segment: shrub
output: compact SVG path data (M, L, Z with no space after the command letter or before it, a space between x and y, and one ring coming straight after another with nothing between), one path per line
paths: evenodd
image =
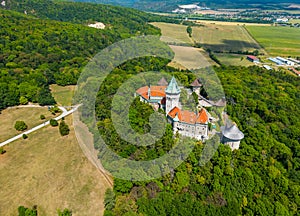
M27 129L28 127L25 123L24 121L16 121L15 126L14 126L17 131L23 131Z
M58 126L58 124L57 120L53 119L50 119L50 125L54 127Z
M59 126L59 130L61 135L63 136L68 135L70 130L67 124L62 120Z
M43 120L46 118L44 115L40 115L40 119Z
M6 151L6 149L5 151L3 147L0 147L0 154L4 154Z
M64 209L63 211L59 210L58 211L58 216L72 216L72 211L68 209Z
M22 135L23 139L27 139L28 137L28 135L24 134Z
M56 106L57 105L53 106L50 108L50 112L54 115L57 113L60 113L62 111Z

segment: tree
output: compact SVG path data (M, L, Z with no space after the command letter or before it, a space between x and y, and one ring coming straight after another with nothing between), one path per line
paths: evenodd
M15 126L14 126L17 131L23 131L27 129L28 127L25 123L24 121L16 121Z
M23 105L27 104L28 102L28 100L25 96L21 96L19 100L20 104Z
M4 154L6 151L6 149L5 151L3 147L0 147L0 154Z
M23 206L19 206L18 209L18 215L21 216L37 216L38 214L37 210L37 206L35 204L32 208L31 210L31 208L27 208Z
M105 209L108 210L112 210L114 208L116 200L115 202L115 194L112 189L111 190L110 188L106 190L105 195L104 201Z
M189 35L189 37L192 37L192 27L190 26L188 26L186 30Z
M57 120L53 119L50 119L50 125L54 127L58 126L58 124Z
M62 120L59 126L59 130L61 135L63 136L68 135L70 130L69 127L65 122L65 121Z

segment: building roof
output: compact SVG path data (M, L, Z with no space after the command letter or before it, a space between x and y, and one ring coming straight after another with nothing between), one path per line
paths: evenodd
M226 99L224 98L219 99L217 102L214 103L215 106L220 107L224 107L226 104Z
M200 87L203 85L198 81L200 80L196 79L190 84L190 86L195 87Z
M163 76L157 84L160 86L167 86L168 84L168 83L164 77Z
M222 126L221 129L223 136L224 136L229 139L234 140L240 140L244 138L244 135L238 128L235 124L229 125L231 124L226 124L226 126Z
M162 97L162 98L166 96L165 91L165 90L167 86L150 86L150 90L148 86L144 86L140 88L135 92L140 95L144 98L148 100L149 100L149 94L150 96L151 97Z
M256 56L250 55L248 55L247 58L254 60L259 60Z
M168 114L169 118L170 116L174 121L178 121L190 124L197 124L195 123L203 124L207 123L208 119L208 117L207 113L205 109L201 109L201 111L197 114L193 112L185 110L181 111L178 107L174 107Z
M169 94L179 94L180 92L180 90L178 86L175 78L173 76L172 78L168 86L169 87L167 87L165 92Z

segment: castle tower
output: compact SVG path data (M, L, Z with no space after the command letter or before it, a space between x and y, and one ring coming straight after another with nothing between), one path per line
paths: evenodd
M166 95L166 116L176 105L176 107L180 107L179 106L180 90L174 77L173 76L170 82L165 91Z

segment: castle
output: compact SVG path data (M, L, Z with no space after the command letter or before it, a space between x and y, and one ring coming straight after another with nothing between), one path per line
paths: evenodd
M165 112L169 123L172 124L174 134L178 133L184 136L191 137L200 140L204 140L208 138L208 122L209 120L207 111L203 108L197 113L181 109L179 100L181 91L174 77L173 76L169 84L163 77L159 82L157 86L144 86L140 88L136 91L135 96L139 96L140 101L151 104L155 109L163 109Z

